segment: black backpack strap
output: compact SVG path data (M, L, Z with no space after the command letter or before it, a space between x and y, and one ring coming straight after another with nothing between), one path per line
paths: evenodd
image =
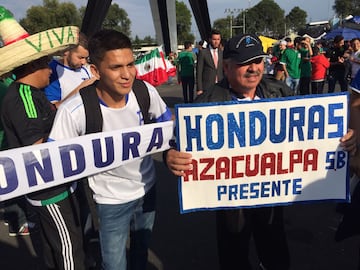
M149 114L150 102L150 98L147 86L146 85L142 80L135 79L133 85L133 91L135 95L141 111L144 118L144 123L147 124L151 123L150 115Z
M84 106L86 118L86 134L94 133L103 131L102 130L103 120L99 102L99 99L96 90L96 84L92 84L92 85L85 87L80 90L80 94L82 98Z
M93 84L84 88L79 91L83 101L85 111L86 125L86 134L94 133L102 131L103 119L100 107L99 100L96 90L96 84ZM99 223L96 205L93 198L93 192L89 186L88 179L89 178L85 177L81 179L79 189L80 187L80 192L86 199L92 219L93 227L96 232L99 228Z

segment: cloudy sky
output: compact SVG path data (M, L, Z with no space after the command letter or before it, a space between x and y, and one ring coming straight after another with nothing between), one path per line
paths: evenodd
M112 3L117 3L121 8L125 9L132 23L132 36L138 35L141 38L149 35L155 38L155 32L152 20L149 2L148 0L113 0ZM274 0L284 10L286 15L293 7L298 6L307 12L308 16L307 21L321 21L330 19L334 14L332 7L334 4L334 0L316 0L316 9L313 1L307 0L303 1L293 0ZM209 13L211 21L226 17L225 9L244 9L255 5L261 1L259 0L208 0ZM25 16L27 8L34 5L42 5L43 1L41 0L0 0L0 5L4 6L12 12L17 20ZM59 2L72 2L78 7L87 5L87 0L59 0ZM199 36L195 22L193 22L191 31L196 35L194 36ZM189 1L183 0L188 5L190 10Z

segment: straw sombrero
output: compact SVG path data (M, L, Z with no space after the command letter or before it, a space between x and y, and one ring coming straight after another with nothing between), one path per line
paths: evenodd
M42 57L56 53L65 49L70 45L74 45L78 43L79 33L79 28L75 26L66 26L47 30L30 36L24 29L13 17L10 11L9 11L2 6L0 6L0 35L4 43L4 47L0 48L0 76L5 74L20 66Z

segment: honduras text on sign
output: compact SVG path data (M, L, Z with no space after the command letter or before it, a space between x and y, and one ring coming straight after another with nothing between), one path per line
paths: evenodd
M296 202L329 200L342 201L349 201L348 168L348 153L341 149L339 140L347 132L348 116L348 93L333 94L248 101L195 104L190 105L186 104L176 106L177 136L180 151L192 152L192 169L185 172L186 176L180 178L179 188L181 211L186 212L200 210L266 206Z

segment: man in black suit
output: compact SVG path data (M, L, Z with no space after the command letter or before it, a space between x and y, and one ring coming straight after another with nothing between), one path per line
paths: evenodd
M222 80L223 76L223 63L222 65L223 52L220 48L221 40L221 36L220 32L216 30L211 31L210 43L209 47L205 49L199 51L197 62L196 76L197 80L197 95L201 94L209 88L209 87Z

